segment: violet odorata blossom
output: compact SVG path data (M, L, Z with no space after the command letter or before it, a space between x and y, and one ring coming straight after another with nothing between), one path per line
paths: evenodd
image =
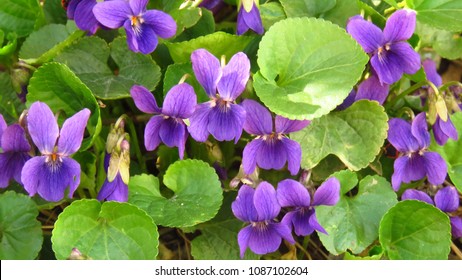
M333 177L325 181L315 192L312 201L308 190L301 183L291 179L287 179L279 182L277 190L277 198L281 207L292 207L292 210L285 215L281 222L291 228L293 227L296 235L301 236L309 235L315 231L321 232L327 234L326 230L318 223L316 216L315 207L321 205L333 206L340 200L340 183L337 178Z
M180 158L183 160L186 141L188 136L188 131L184 119L192 118L197 102L197 98L195 93L193 87L186 83L181 83L171 88L164 99L163 107L159 108L153 95L145 88L141 86L133 86L130 92L136 106L143 112L155 115L148 122L145 128L144 140L146 149L149 151L155 150L161 142L170 147L178 147Z
M93 13L93 7L97 4L97 0L70 0L67 9L67 18L74 20L78 28L82 30L87 31L89 35L96 33L97 29L101 26Z
M425 192L413 189L409 189L403 192L401 199L404 200L417 200L425 202L435 206L441 210L449 215L451 226L451 232L453 238L458 238L462 237L462 217L458 216L453 213L458 209L460 203L459 200L459 195L456 188L452 186L448 186L439 190L436 194L433 201L431 197Z
M242 134L242 130L246 116L246 112L242 106L238 105L235 101L244 90L250 75L250 62L248 58L244 53L240 52L234 55L227 65L220 65L220 61L205 49L198 49L192 53L191 57L193 70L198 81L200 83L211 100L198 105L194 113L190 119L190 125L188 129L194 139L200 142L205 142L210 134L219 141L229 141L233 139L237 142Z
M99 192L98 191L97 199L101 201L105 200L109 201L128 202L128 181L123 179L121 174L122 170L117 170L114 178L110 178L109 172L109 168L112 154L106 154L104 161L104 166L107 173L108 174ZM117 160L123 160L123 154L128 152L128 160L129 158L129 148L128 141L124 140L126 142L121 145L120 153L114 154L114 156L118 157ZM127 166L121 167L128 169L129 162ZM128 175L129 174L127 169L126 171Z
M199 5L199 7L202 7L207 9L211 11L214 15L218 13L226 4L223 0L203 0Z
M72 198L74 192L77 188L80 182L81 167L79 163L70 157L73 154L79 150L83 139L84 131L90 115L90 110L84 109L78 112L63 123L61 130L59 128L56 120L51 110L45 103L39 102L34 102L31 106L28 113L27 120L28 130L33 142L41 153L41 156L36 156L27 161L22 170L21 177L25 189L31 197L37 193L43 198L48 201L58 201L64 198L65 190L69 187L68 197Z
M400 156L394 161L394 172L392 176L392 185L394 190L398 191L402 182L407 183L421 179L427 176L429 182L434 185L442 184L446 178L447 172L447 166L443 158L437 152L431 152L427 150L430 144L430 135L427 129L426 116L424 111L415 117L411 124L404 120L397 118L393 118L389 120L388 141L400 152Z
M389 92L389 84L381 84L379 79L374 72L368 78L359 84L356 96L355 97L355 101L363 99L370 100L376 100L381 106L385 101Z
M176 23L172 17L168 14L158 10L145 10L149 0L133 0L123 1L118 0L114 1L109 1L98 3L93 7L93 12L97 20L104 26L108 28L115 29L119 28L123 26L126 32L129 49L135 52L140 52L144 54L148 54L152 52L156 49L158 42L157 36L166 39L175 35L177 27Z
M458 140L458 133L448 114L446 122L437 114L435 123L433 124L432 129L434 134L435 140L438 145L445 145L449 138L454 140ZM436 87L440 87L442 84L442 80L441 76L437 72L436 65L434 61L430 59L425 59L422 64L424 71L426 75L428 80L433 83ZM430 87L426 89L432 93L434 91Z
M0 153L0 188L4 188L8 186L11 179L13 179L20 184L22 184L21 177L21 172L24 165L31 157L29 153L31 149L29 142L27 141L24 129L18 124L14 124L7 127L1 115L0 116L0 146L2 149L2 153Z
M242 0L238 8L237 25L237 35L241 35L248 31L249 29L260 35L264 33L264 30L260 13L258 6L254 0Z
M273 129L273 121L270 112L262 105L255 101L249 99L243 101L242 106L246 109L247 115L244 125L244 129L247 133L258 136L245 146L242 159L243 168L245 174L251 174L255 169L257 165L263 169L282 169L288 162L288 169L292 175L297 174L300 168L301 156L302 154L300 144L297 142L288 138L286 134L301 130L308 125L311 121L290 120L280 116L276 116L274 130Z
M363 19L361 16L355 16L350 19L347 25L347 32L361 45L365 52L371 56L370 62L373 69L376 72L381 84L392 84L397 81L402 77L403 73L412 74L416 73L420 68L420 56L407 41L414 33L416 21L416 15L415 11L407 9L397 11L390 16L383 31L372 23Z
M264 254L276 251L279 247L283 239L293 244L295 242L292 236L290 229L287 225L274 221L280 212L281 208L277 200L276 192L273 186L266 182L261 182L256 189L244 184L240 189L236 198L231 207L234 214L240 220L249 224L238 232L238 242L240 249L240 255L243 259L247 247L257 254Z

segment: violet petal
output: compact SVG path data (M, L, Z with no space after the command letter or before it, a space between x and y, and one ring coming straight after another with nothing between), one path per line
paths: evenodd
M286 179L279 182L277 188L277 198L279 203L281 207L309 207L311 200L310 195L307 189L299 182L292 179Z
M398 118L393 118L389 120L388 140L398 151L403 153L414 152L419 150L419 144L417 140L412 135L411 128L411 124L402 119Z
M355 99L356 101L363 99L370 100L374 100L378 102L382 105L385 101L388 95L389 91L389 84L381 84L379 80L375 75L371 75L369 78L364 81L358 86L358 90Z
M237 25L237 35L241 35L245 33L249 28L258 34L263 34L264 30L261 17L260 12L258 8L254 2L252 9L248 12L243 8L245 7L241 7L238 14Z
M384 50L381 51L383 52L374 54L371 58L370 62L374 70L377 74L381 83L384 84L392 84L399 80L403 76L402 62L402 58L397 55L393 52Z
M444 181L446 177L447 173L447 167L446 163L442 157L436 152L425 152L423 156L425 160L425 167L427 175L428 180L431 184L436 185L442 184Z
M247 185L242 185L239 190L238 194L234 202L232 203L231 208L235 216L242 221L247 222L256 222L258 219L258 214L253 202L254 198L255 190L251 187Z
M360 17L354 17L349 20L346 28L347 32L361 45L365 52L372 53L378 49L379 47L383 45L383 35L381 30L371 22L367 21Z
M257 187L253 199L254 205L258 215L258 221L269 221L275 218L280 213L281 207L277 200L276 191L272 185L265 181L262 181Z
M438 74L435 62L431 59L425 59L422 63L423 68L426 75L427 79L435 85L435 86L440 87L442 84L442 77Z
M135 27L132 26L131 21L128 20L123 24L127 34L127 41L130 49L135 52L139 52L143 54L150 54L156 49L158 42L157 36L151 26L144 24L140 24ZM118 2L117 0L112 2Z
M274 252L278 249L282 241L281 237L274 227L274 224L270 223L264 228L256 227L252 227L252 231L249 237L248 243L249 247L254 253L259 254L265 254L269 253Z
M0 188L4 188L8 186L11 179L13 179L20 184L22 184L21 177L21 173L24 165L31 157L27 153L23 152L5 152L0 154Z
M205 90L209 97L215 97L217 91L217 85L222 76L222 69L220 65L220 61L213 55L205 49L199 49L194 51L191 55L192 66L195 76L197 80L202 86Z
M305 236L309 235L314 232L314 228L310 225L309 221L310 217L314 212L315 211L311 210L304 209L303 211L299 210L295 211L291 211L286 214L283 219L281 223L284 224L288 224L290 221L290 227L294 226L293 227L294 231L297 236Z
M223 69L223 73L221 79L218 81L217 88L221 98L225 100L231 101L236 99L244 90L249 79L250 71L250 62L246 54L239 52L232 56L232 57L228 63Z
M91 34L94 34L97 30L99 25L98 22L93 13L93 7L98 3L94 0L82 0L78 5L74 15L76 24L79 29L87 31Z
M31 148L29 142L27 141L25 132L23 128L18 124L13 124L5 129L1 137L1 141L3 144L2 148L4 152L29 152Z
M412 10L408 9L403 9L395 12L387 19L386 25L383 32L384 36L386 42L390 42L403 41L408 40L413 34L415 29L416 23L416 12Z
M161 137L160 139L159 133L161 125L164 120L163 116L157 115L159 116L153 116L148 122L145 127L144 140L146 150L151 151L155 150L160 143L161 141Z
M277 115L275 118L275 130L278 134L279 133L287 134L302 130L303 129L310 124L310 120L291 120L281 116Z
M110 201L127 202L128 200L128 186L123 182L122 178L119 173L118 173L115 178L112 182L108 182L107 178L101 188L97 196L97 199L101 201L105 200Z
M209 136L209 132L208 128L211 110L211 102L207 102L202 104L198 104L192 116L189 118L190 122L190 126L188 127L188 131L195 140L199 142L205 142Z
M43 153L52 153L59 135L59 130L57 122L52 112L49 107L45 103L39 102L34 102L31 106L29 110L27 118L28 128L29 133L33 141L39 150Z
M430 196L426 193L425 192L413 189L408 189L404 191L401 197L401 200L417 200L425 202L429 204L434 205L433 201Z
M252 174L254 171L257 165L257 159L256 161L257 155L261 152L259 152L261 145L264 145L264 140L260 139L254 139L246 145L243 151L242 161L243 169L245 174Z
M312 228L317 231L323 233L327 235L328 234L326 230L320 225L317 219L315 211L314 212L310 217L309 222L309 223Z
M391 45L390 46L389 54L391 52L395 54L395 56L399 58L401 66L402 72L409 74L413 74L417 72L421 68L421 64L420 55L413 49L411 45L405 42L399 42Z
M279 170L283 168L286 163L287 159L287 151L286 147L282 141L278 140L266 140L261 146L257 155L257 164L260 168L268 170L273 169Z
M196 95L192 86L186 83L182 83L174 86L168 92L164 100L162 111L164 115L176 118L180 118L185 119L190 117L193 113L197 104L197 99Z
M141 14L145 11L146 11L146 7L149 1L150 0L129 0L128 2L131 9L133 15L137 16Z
M179 121L173 118L165 119L161 124L159 131L159 135L162 141L166 146L171 147L179 147L179 152L180 157L182 160L184 156L185 142L185 134L187 133L186 126L182 121Z
M312 204L313 206L322 205L326 205L331 206L336 205L340 198L340 183L338 179L334 177L331 177L321 184L321 185L316 191L313 198L313 202Z
M300 168L302 153L300 144L294 140L292 140L286 137L283 137L281 141L283 145L286 152L287 159L288 165L288 169L291 175L295 175L299 172Z
M164 12L156 10L149 10L143 15L143 19L146 21L143 23L149 25L153 29L157 36L165 39L173 37L176 33L177 25L174 19L168 14Z
M440 209L441 211L451 213L449 212L453 212L457 210L459 206L459 196L456 188L452 186L448 186L439 190L436 194L434 198L436 207Z
M87 124L91 111L85 108L66 120L63 124L58 141L58 152L66 156L70 155L78 151L81 145L83 139L85 128Z
M130 93L134 101L137 108L141 111L145 113L152 114L159 114L161 113L161 109L159 108L155 99L151 92L143 86L135 85L130 89Z
M452 238L458 238L462 237L462 218L460 217L450 217L451 229Z
M239 245L240 251L240 257L243 258L244 258L245 253L246 249L249 247L249 243L250 235L251 237L253 231L253 227L250 225L248 225L240 230L238 234L237 239Z
M236 144L241 136L244 123L246 117L246 113L243 107L239 105L235 104L229 104L229 108L225 110L218 105L212 108L209 116L208 131L219 141L229 141L234 139Z
M272 133L272 119L271 114L266 107L255 101L250 99L245 99L241 104L244 108L246 112L246 119L243 126L244 129L247 133L257 135L268 135Z
M129 20L132 15L132 12L128 2L124 1L107 1L101 2L96 4L93 9L93 13L97 20L103 25L109 28L114 29L122 27L126 21L130 22Z

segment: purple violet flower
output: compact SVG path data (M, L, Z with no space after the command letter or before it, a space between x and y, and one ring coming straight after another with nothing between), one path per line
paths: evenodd
M213 14L217 14L220 10L221 9L226 5L224 1L222 0L203 0L199 5L199 7L202 7L212 11Z
M242 106L238 105L235 101L244 90L250 75L250 61L244 53L240 52L234 55L227 65L220 65L220 61L205 49L198 49L192 53L191 57L193 70L198 81L200 83L211 100L198 105L194 113L189 120L191 124L188 129L194 139L200 142L205 142L210 134L219 141L229 141L233 139L237 142L242 134L242 130L246 116L246 112Z
M391 15L387 21L383 32L375 25L359 16L355 16L350 19L347 25L347 32L361 45L365 52L371 56L371 63L372 67L377 74L381 84L392 84L400 79L404 73L413 74L420 69L420 56L406 41L411 37L414 31L416 22L416 15L415 11L407 9L397 11Z
M372 100L378 101L381 106L385 101L389 92L389 84L381 84L378 77L373 73L365 80L359 84L357 93L355 97L355 101L363 99Z
M448 116L447 121L442 120L438 113L435 122L432 127L436 143L441 146L446 144L449 138L454 140L458 140L458 133L455 127L450 118L449 113ZM436 87L440 87L442 84L442 80L441 76L437 72L436 65L434 61L430 59L423 60L423 68L428 80L433 83ZM433 92L433 91L430 87L426 90Z
M91 35L96 33L97 29L101 26L93 13L93 7L97 4L97 0L70 0L67 9L67 18L74 20L78 28L82 30L86 31Z
M437 152L431 152L427 150L430 144L430 135L427 129L427 125L424 111L416 116L411 125L403 119L393 118L389 120L388 141L400 152L400 156L394 161L394 172L392 176L392 185L394 190L398 191L402 182L407 183L421 179L427 176L429 182L434 185L442 184L446 178L447 172L447 166L443 158Z
M130 92L136 106L143 112L150 114L155 114L146 125L144 138L146 150L150 151L155 150L161 142L170 147L178 147L180 158L183 160L186 141L188 136L188 132L183 119L187 119L192 116L197 103L197 98L195 93L193 87L186 83L181 83L171 88L164 99L163 108L159 108L153 95L145 88L141 86L133 86Z
M69 156L78 151L82 142L85 128L91 112L87 109L83 109L64 122L60 131L56 120L51 110L45 103L39 102L34 102L30 107L27 118L28 130L33 141L41 153L41 156L36 156L27 161L22 170L21 178L25 189L31 197L37 193L43 198L48 201L60 201L64 196L65 191L69 186L69 198L72 198L74 192L77 188L80 182L80 175L81 171L79 163Z
M27 141L24 129L18 124L14 124L3 129L4 121L2 122L3 118L0 114L0 139L1 147L3 151L0 155L0 188L4 188L8 186L10 180L13 179L20 184L22 184L21 179L21 172L25 163L32 157L29 154L31 148L29 142Z
M240 189L236 198L231 207L234 214L240 220L250 224L242 229L238 234L238 241L240 249L240 256L242 259L248 246L255 254L264 254L276 251L279 247L283 239L293 244L295 242L291 234L290 228L283 224L274 221L280 212L281 208L277 200L276 192L273 186L266 182L261 182L255 190L247 185L243 185Z
M300 183L291 179L287 179L279 182L277 190L277 198L281 207L293 207L293 209L286 214L280 223L287 225L291 229L292 225L297 236L306 236L311 234L314 230L327 234L324 228L318 223L314 207L321 205L333 206L340 200L340 183L337 178L333 177L325 181L316 191L313 197L313 201L311 201L310 195L307 189Z
M275 121L275 130L273 130L273 123L271 113L262 105L255 101L249 99L242 102L242 106L246 109L247 117L244 124L244 130L250 134L258 136L244 147L242 162L244 173L249 174L253 173L257 165L263 169L282 169L287 161L289 170L292 176L297 174L300 168L301 156L301 147L297 142L288 138L286 134L301 130L308 125L310 121L289 120L281 116L276 116Z
M98 191L97 199L100 201L106 200L109 201L128 202L128 183L123 181L121 173L118 169L114 178L109 178L109 173L105 180L99 192ZM108 174L109 172L109 168L111 156L110 154L106 154L105 157L104 166ZM128 145L128 143L125 139L126 144L123 145ZM128 147L123 150L127 151Z
M403 192L401 199L404 200L417 200L422 201L435 206L444 212L448 214L450 218L452 238L458 238L462 237L462 217L456 216L449 213L456 212L460 204L459 200L459 196L456 188L452 186L448 186L441 189L437 192L434 198L434 203L429 195L422 191L417 190L413 189L409 189Z
M264 29L262 24L262 20L260 14L258 6L254 0L242 0L242 1L238 8L237 25L237 35L242 35L250 29L260 35L264 33Z
M126 31L129 49L135 52L140 52L144 54L148 54L154 51L158 43L157 36L166 39L175 35L177 27L176 23L172 17L168 14L158 10L145 10L149 0L134 0L122 1L119 0L115 1L109 1L98 3L93 7L93 12L97 20L103 25L109 28L116 29L123 26Z

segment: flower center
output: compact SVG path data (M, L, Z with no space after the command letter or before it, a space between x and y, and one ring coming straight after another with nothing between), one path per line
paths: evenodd
M263 135L262 138L265 141L269 143L274 143L281 140L285 136L281 133L272 132L271 134L267 135Z
M136 35L140 35L141 33L141 25L143 24L144 20L141 16L132 16L130 17L131 25L133 30Z
M268 222L266 221L262 221L264 222L253 222L251 223L252 227L256 228L257 230L262 231L266 230L268 226Z
M45 155L46 157L45 162L48 166L52 172L54 172L59 169L59 168L62 164L63 161L61 156L56 152L52 152L51 154Z
M384 55L385 57L386 52L390 50L390 46L389 44L385 44L385 45L378 48L377 53L380 61L383 61L384 59Z
M221 112L227 112L231 107L231 105L233 101L226 100L221 98L218 95L217 98L212 99L211 106L212 108L216 106L218 106Z

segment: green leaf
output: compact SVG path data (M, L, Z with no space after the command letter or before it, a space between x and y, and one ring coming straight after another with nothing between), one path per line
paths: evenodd
M165 73L163 90L164 98L169 90L174 86L178 84L178 83L185 74L187 74L190 76L184 81L192 86L193 86L195 92L198 98L198 103L209 101L211 99L207 95L204 90L195 77L194 73L192 69L192 65L189 61L189 63L173 64L169 65Z
M451 237L451 228L448 216L432 205L420 201L412 200L406 200L398 203L387 212L380 223L380 234L379 238L387 256L391 259L419 260L420 259L426 260L447 259L450 251Z
M288 0L280 0L281 4L283 7L287 17L301 17L305 16L310 17L317 17L321 14L328 11L333 8L336 4L336 0L302 0L298 1Z
M91 92L69 68L63 64L53 62L45 64L36 71L30 80L28 89L27 102L28 108L34 101L39 101L47 103L50 108L55 112L62 110L68 118L83 109L88 108L92 112L87 125L87 129L89 133L88 137L84 138L81 149L84 150L90 147L94 139L99 133L101 129L101 125L100 110L97 101Z
M184 30L181 34L174 38L173 42L178 42L190 40L200 36L204 36L213 33L215 30L215 22L214 17L212 12L204 8L201 8L202 15L199 21L193 26Z
M0 259L34 259L38 254L42 246L43 238L42 233L41 224L36 218L39 213L35 204L28 196L10 191L0 195Z
M195 260L236 260L240 259L239 253L240 255L239 246L237 240L237 233L245 226L242 222L235 218L231 210L231 203L236 199L236 192L226 193L224 198L222 207L215 218L208 222L197 226L202 234L191 241L191 253ZM259 256L253 253L248 249L243 259L259 259Z
M457 141L450 139L447 142L444 146L439 146L433 139L431 144L429 150L437 152L443 157L447 164L448 168L448 174L457 189L462 193L462 158L460 154L462 150L462 112L458 112L450 116L451 120L455 127L458 133L459 137Z
M38 0L2 0L0 3L0 28L6 33L10 32L14 32L20 37L24 37L30 34L34 29L36 22L40 18L41 8Z
M81 253L93 259L110 260L120 260L124 259L137 260L145 259L152 260L156 258L158 251L158 234L157 227L149 216L144 211L133 205L126 203L112 202L112 201L101 204L98 200L89 200L85 199L76 201L66 208L59 216L55 224L52 234L53 251L54 251L57 259L62 260L69 257L73 248L77 248Z
M16 122L21 112L25 107L21 102L13 88L10 75L6 72L0 72L0 112L8 123Z
M406 0L406 4L417 12L417 20L423 23L428 24L439 29L451 31L458 32L462 31L462 1L458 0Z
M281 4L277 2L268 2L259 6L261 7L259 8L263 25L265 30L268 30L270 26L271 26L277 22L286 18L287 17Z
M350 170L356 171L365 167L375 159L387 136L388 124L388 117L383 108L376 102L365 100L361 100L356 102L350 107L343 111L333 112L318 119L313 120L310 125L301 131L291 134L291 138L299 142L302 149L302 159L301 164L303 168L310 169L317 165L324 158L330 154L336 155Z
M135 176L130 179L129 186L129 202L145 210L153 219L157 224L170 227L189 227L210 220L215 216L219 209L223 199L221 185L215 172L208 164L201 160L187 160L177 161L168 168L164 177L164 183L174 194L171 198L166 198L160 194L158 179L151 175L145 175Z
M377 239L379 232L379 224L382 217L390 207L397 203L396 195L392 189L390 183L380 176L368 176L361 180L359 184L358 193L352 197L348 195L348 191L355 186L354 182L356 174L350 171L335 173L331 176L337 177L341 183L341 196L339 202L334 206L320 206L316 208L316 215L320 224L326 229L329 235L321 234L318 235L323 244L330 253L337 255L345 252L348 250L356 254L361 252Z
M336 6L331 9L323 14L322 17L323 18L332 22L342 27L346 27L349 18L360 13L360 9L355 1L347 0L337 0L337 2Z
M14 33L9 33L5 36L4 32L0 29L0 59L4 59L3 58L11 55L12 53L16 51L17 43L17 35Z
M24 42L20 50L19 55L21 59L30 64L42 64L51 60L62 50L73 43L74 41L83 36L85 32L80 30L70 33L70 32L65 25L57 24L51 24L43 27L37 31L33 32Z
M454 60L462 57L462 39L460 34L434 28L426 24L418 23L416 26L416 33L419 35L422 47L428 46L432 47L439 55L445 58Z
M149 56L129 51L125 38L121 37L117 38L108 46L105 41L97 37L86 37L64 50L55 60L64 63L91 89L95 96L104 100L126 98L130 97L130 90L133 85L142 85L150 90L154 89L160 80L161 75L159 66ZM116 71L111 70L107 63L110 55L117 66Z
M43 9L44 11L45 17L48 23L51 23L66 24L67 18L66 10L62 7L62 0L46 0L43 5Z
M225 54L227 61L236 53L244 50L247 45L252 41L253 37L247 36L239 36L221 32L216 32L208 35L203 36L187 41L175 43L165 42L165 44L169 50L171 56L175 63L190 62L191 53L195 50L200 48L204 48L219 58Z
M269 109L275 113L291 119L314 119L330 112L345 99L360 77L368 60L367 56L358 44L344 30L327 21L311 18L290 18L274 24L263 37L258 52L258 63L260 70L254 77L254 87L259 98ZM308 37L306 30L311 30Z

